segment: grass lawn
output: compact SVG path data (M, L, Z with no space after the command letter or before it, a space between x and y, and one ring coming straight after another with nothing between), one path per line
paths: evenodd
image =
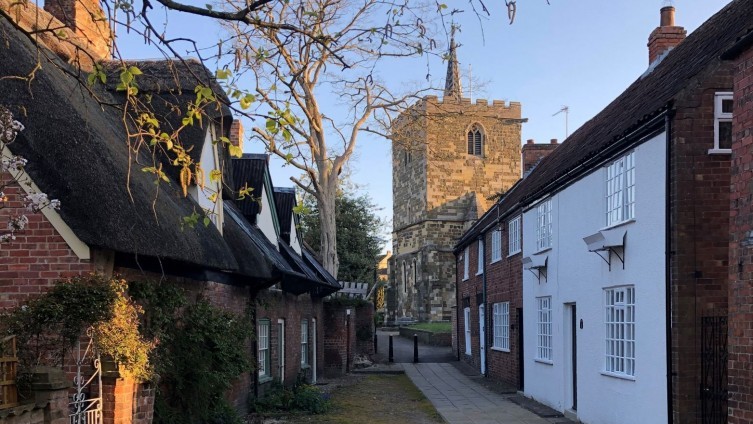
M451 333L451 322L434 322L432 323L419 323L411 325L410 324L410 328L414 328L416 329L428 331L436 333Z
M432 405L405 375L373 375L363 378L353 385L336 388L331 394L332 408L328 413L320 415L312 415L300 416L288 422L293 422L315 424L390 424L399 423L424 424L443 423L442 419Z

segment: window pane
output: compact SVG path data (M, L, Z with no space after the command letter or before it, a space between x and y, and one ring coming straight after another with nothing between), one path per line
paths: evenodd
M732 99L723 99L722 102L722 113L733 113L733 104L734 104Z
M719 149L731 149L732 145L732 121L721 121L718 123L719 135Z

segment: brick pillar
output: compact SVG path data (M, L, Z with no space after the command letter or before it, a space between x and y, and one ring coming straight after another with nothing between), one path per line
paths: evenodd
M375 326L374 325L374 305L370 303L353 308L354 309L355 317L355 328L357 342L355 348L357 354L368 355L375 354L373 340Z
M141 384L132 378L123 376L117 365L109 361L103 360L102 383L103 407L103 424L148 424L152 423L154 403L154 389L148 384Z
M239 147L243 150L243 145L244 129L242 124L239 119L234 119L231 125L229 133L229 139L232 145Z
M749 47L736 57L735 65L733 131L731 182L730 234L729 257L729 287L728 356L729 424L753 423L753 372L749 369L753 358L753 290L753 172L751 168L753 162L753 99L750 95L753 90L753 47Z
M348 362L352 365L356 349L355 312L354 307L332 302L324 302L324 332L323 343L324 353L323 358L324 376L336 376L345 374ZM351 314L346 313L350 308Z

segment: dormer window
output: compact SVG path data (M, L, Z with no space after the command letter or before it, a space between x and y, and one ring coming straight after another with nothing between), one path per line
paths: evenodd
M473 124L469 130L467 134L468 148L468 154L483 157L484 134L481 126L477 124Z

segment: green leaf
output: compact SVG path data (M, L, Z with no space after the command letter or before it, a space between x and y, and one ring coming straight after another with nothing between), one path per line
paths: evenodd
M142 75L143 73L138 67L134 66L130 66L128 69L128 71L132 76Z
M217 169L213 169L210 173L210 181L215 182L220 182L222 178L222 173L221 171Z
M273 118L272 120L271 118L266 120L266 130L270 133L275 134L277 131L277 123Z
M211 221L209 217L205 216L203 220L203 223L205 227L208 227L210 225Z
M232 157L240 158L243 154L243 150L238 146L232 145L233 144L229 145L229 152Z

